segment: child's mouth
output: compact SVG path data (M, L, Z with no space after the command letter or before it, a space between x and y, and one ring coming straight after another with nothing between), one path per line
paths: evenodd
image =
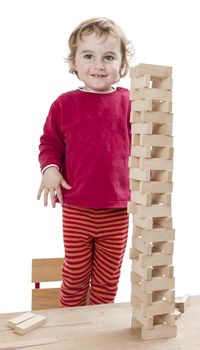
M98 74L93 74L92 77L99 78L104 78L105 76L106 75Z

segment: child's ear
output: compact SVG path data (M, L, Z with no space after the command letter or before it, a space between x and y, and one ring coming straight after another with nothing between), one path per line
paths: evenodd
M120 76L123 76L125 74L126 68L126 66L123 62L120 69Z
M77 67L74 59L73 61L69 62L70 70L70 72L76 72L77 71Z

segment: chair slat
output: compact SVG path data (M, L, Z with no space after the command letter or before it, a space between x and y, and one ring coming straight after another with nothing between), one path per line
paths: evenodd
M32 292L32 310L47 309L54 308L58 308L61 306L60 303L60 288L51 288L47 289L46 288L42 289L33 289Z
M57 281L61 281L62 277L61 277L63 261L65 259L61 258L53 258L49 259L33 259L32 262L32 282L46 282Z

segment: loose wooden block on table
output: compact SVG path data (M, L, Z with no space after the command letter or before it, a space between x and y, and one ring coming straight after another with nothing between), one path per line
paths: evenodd
M175 306L179 309L181 313L184 313L188 305L190 305L190 295L186 293L183 297L177 298L176 298L175 302Z
M23 335L26 334L31 331L41 326L46 323L46 317L41 315L37 315L27 320L16 325L14 329L16 333Z
M9 320L8 321L8 326L12 328L15 328L16 325L29 319L37 315L31 312L26 312L28 313L24 313L16 317Z

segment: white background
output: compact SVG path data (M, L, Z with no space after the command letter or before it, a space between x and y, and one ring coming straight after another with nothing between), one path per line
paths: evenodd
M61 208L46 208L35 199L41 176L37 159L39 137L51 103L60 93L77 87L80 83L76 78L68 73L68 68L62 59L67 53L67 39L73 28L83 20L95 16L107 16L118 22L134 45L136 50L134 65L140 62L173 66L174 87L173 100L174 124L173 129L175 153L173 179L174 183L172 216L176 235L174 259L177 295L182 295L187 292L193 294L200 294L199 276L200 256L199 249L200 237L199 226L200 210L199 199L200 189L199 172L200 168L199 163L200 138L199 131L199 94L200 62L199 39L200 27L198 1L126 0L122 1L110 0L97 1L93 0L76 1L58 0L5 0L0 2L0 61L0 82L1 86L0 99L0 162L1 166L0 177L1 190L0 233L0 312L21 311L31 309L31 259L38 257L63 257L63 249L61 219ZM130 279L131 262L128 257L132 233L130 224L130 233L116 302L129 301L131 288ZM130 80L128 77L121 81L121 85L129 88Z

